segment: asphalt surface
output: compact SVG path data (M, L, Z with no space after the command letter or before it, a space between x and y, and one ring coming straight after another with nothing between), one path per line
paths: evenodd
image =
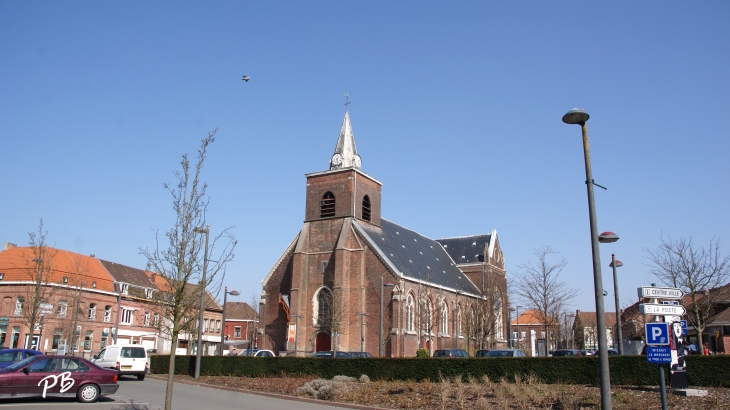
M57 409L62 410L157 410L164 409L164 403L166 388L166 382L158 379L149 377L141 382L132 377L122 377L119 381L120 388L115 394L101 397L97 403L85 404L68 399L39 398L35 399L0 400L0 409L5 410ZM335 406L296 399L288 399L255 394L251 394L184 383L175 383L173 390L173 410L238 410L242 409L283 410L328 410L352 408L364 409L367 407L351 406Z

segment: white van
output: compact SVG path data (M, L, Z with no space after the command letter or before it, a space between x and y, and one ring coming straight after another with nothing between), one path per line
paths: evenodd
M96 356L91 361L101 367L116 370L121 375L136 375L138 380L144 380L148 367L147 354L145 348L141 345L110 345L105 348Z

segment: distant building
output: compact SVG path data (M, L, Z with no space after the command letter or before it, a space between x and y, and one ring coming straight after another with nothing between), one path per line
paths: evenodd
M233 352L242 349L258 347L258 336L257 332L258 326L258 313L248 304L244 302L227 302L225 307L226 313L224 328L224 351Z
M597 316L595 312L582 312L576 309L576 315L573 324L573 333L575 337L575 349L598 350L598 335ZM614 311L610 313L604 313L606 330L607 348L614 349L619 348L615 344L614 336L616 327L616 315Z

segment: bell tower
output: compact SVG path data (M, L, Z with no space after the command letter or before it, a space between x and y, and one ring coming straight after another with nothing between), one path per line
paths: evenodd
M362 162L360 157L357 153L349 112L346 111L341 128L335 151L330 160L329 170L305 175L307 179L307 188L305 218L305 222L351 217L380 227L381 206L381 191L382 183L360 170Z

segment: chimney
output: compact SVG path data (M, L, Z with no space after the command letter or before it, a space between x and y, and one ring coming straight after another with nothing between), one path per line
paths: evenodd
M4 244L3 251L8 249L17 247L17 245L13 243L9 242L5 242Z

